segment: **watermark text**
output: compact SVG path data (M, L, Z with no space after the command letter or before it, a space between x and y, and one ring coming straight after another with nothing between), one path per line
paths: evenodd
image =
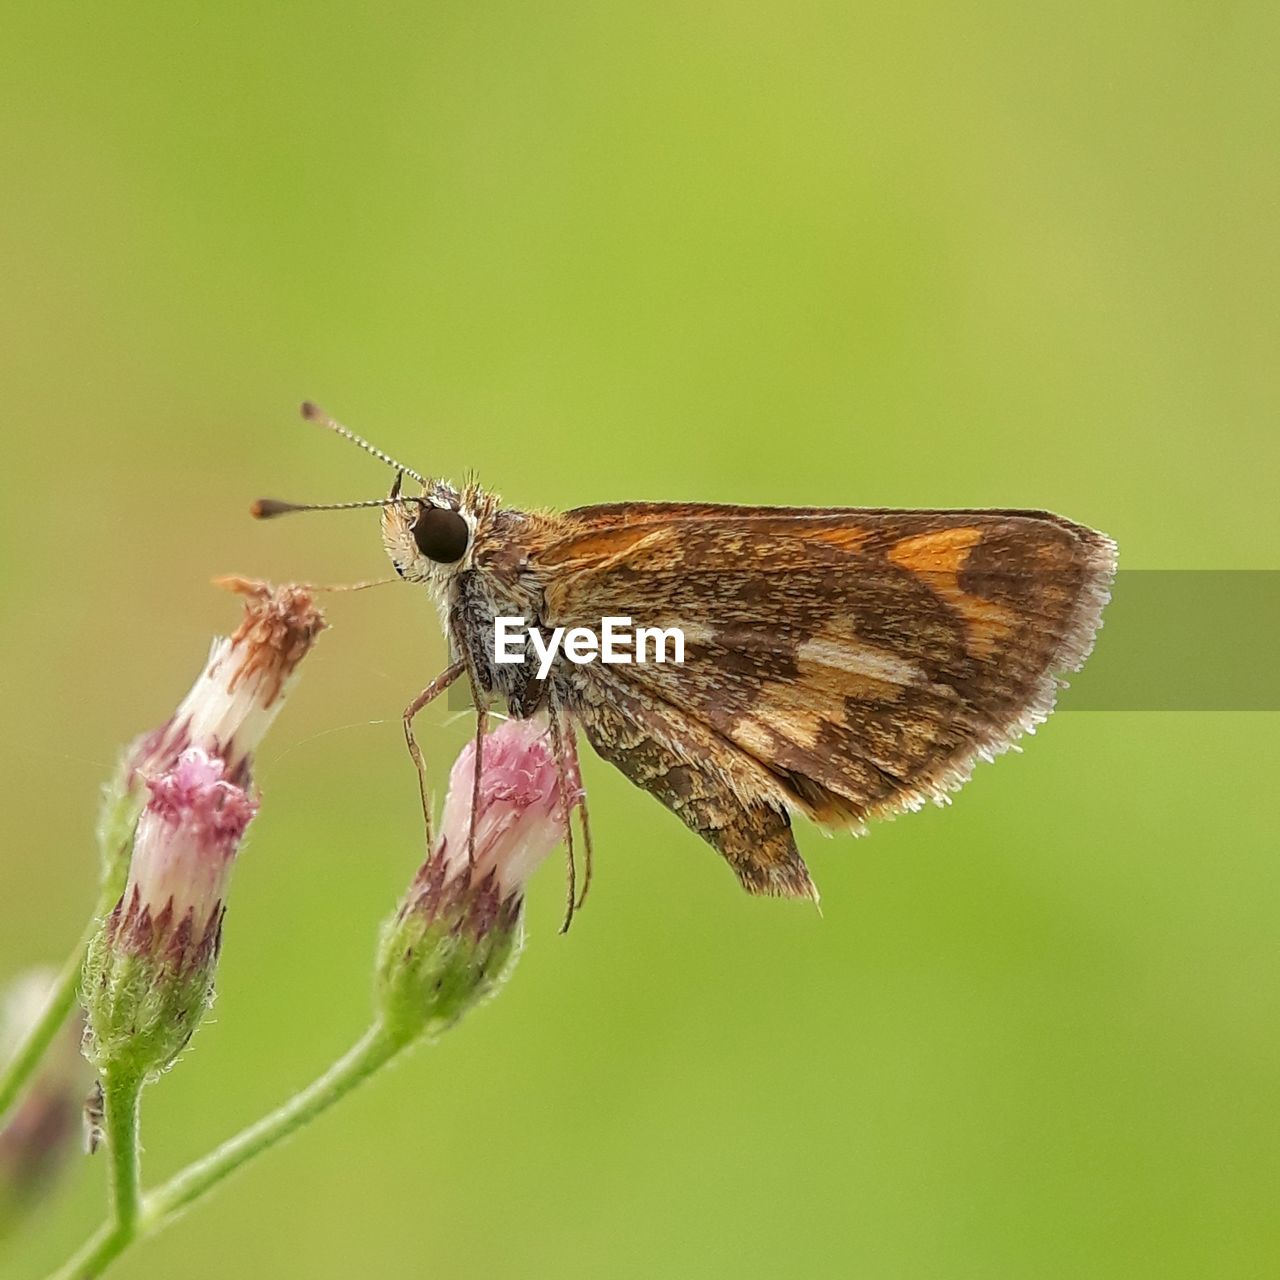
M495 617L494 624L494 661L499 664L524 664L528 659L531 648L537 660L537 678L545 679L560 651L572 664L583 665L598 661L606 664L625 665L650 662L683 664L685 638L682 628L634 627L630 616L603 616L598 633L588 627L555 627L550 633L529 624L524 617Z

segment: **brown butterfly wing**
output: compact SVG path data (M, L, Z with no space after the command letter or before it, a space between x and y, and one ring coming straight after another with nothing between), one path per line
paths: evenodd
M785 790L763 765L704 724L641 687L616 676L614 667L595 668L583 697L573 709L595 751L637 785L655 797L724 857L745 887L754 894L818 898L818 894L793 840Z
M937 800L966 779L976 760L999 752L1051 711L1061 672L1078 669L1091 648L1114 568L1115 546L1101 534L1047 513L1002 511L839 511L634 504L569 512L576 531L536 552L535 565L547 583L545 624L598 627L603 616L630 616L637 626L682 627L686 637L685 664L591 667L589 685L598 688L601 723L619 713L619 690L664 709L661 725L689 722L708 732L697 765L724 788L727 763L744 757L764 771L737 801L743 806L796 807L823 825L860 829L866 819ZM735 867L750 889L749 860L738 850ZM582 723L599 751L596 739L588 708ZM657 785L646 787L674 807Z

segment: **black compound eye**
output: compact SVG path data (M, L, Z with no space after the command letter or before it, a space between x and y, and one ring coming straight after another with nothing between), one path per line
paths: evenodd
M429 559L441 563L453 563L461 559L466 552L470 536L470 530L466 520L457 511L431 506L424 506L413 526L413 535L420 552Z

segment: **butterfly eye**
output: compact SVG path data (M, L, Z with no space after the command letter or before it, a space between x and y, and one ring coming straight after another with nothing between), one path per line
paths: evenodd
M423 507L413 526L413 535L420 552L428 558L439 563L453 563L461 559L466 551L471 533L467 521L456 511L427 505Z

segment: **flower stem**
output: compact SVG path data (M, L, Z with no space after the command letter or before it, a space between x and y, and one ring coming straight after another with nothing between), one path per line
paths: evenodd
M112 1222L103 1226L63 1267L50 1275L49 1280L84 1280L101 1275L107 1267L127 1246L130 1242Z
M144 1199L143 1225L146 1235L158 1231L246 1163L288 1137L336 1103L382 1067L406 1045L404 1040L390 1036L379 1022L374 1024L341 1059L293 1098L181 1172Z
M321 1076L277 1109L183 1170L153 1192L139 1199L137 1176L137 1092L134 1096L130 1121L121 1108L112 1115L113 1088L106 1088L108 1138L112 1143L113 1176L112 1191L113 1221L101 1228L63 1268L53 1274L49 1280L88 1280L99 1275L131 1243L159 1232L238 1169L306 1125L379 1070L411 1042L390 1033L379 1022L370 1027L351 1049ZM131 1153L126 1155L127 1141L117 1141L117 1124L132 1141ZM117 1108L125 1107L124 1087L115 1091Z
M117 787L121 794L105 807L100 823L99 841L102 872L98 896L85 927L73 951L58 974L40 1016L28 1030L12 1057L0 1067L0 1121L4 1117L39 1064L45 1052L75 1006L82 970L89 945L122 891L128 862L129 843L138 812L120 783Z
M109 1148L111 1175L111 1210L116 1227L131 1237L136 1230L141 1208L139 1123L140 1097L143 1080L138 1074L121 1075L108 1071L103 1081L105 1130Z
M103 1081L105 1130L110 1158L111 1218L64 1267L55 1273L53 1280L89 1280L99 1274L138 1237L141 1209L139 1125L139 1105L143 1079L136 1074L120 1075L108 1072Z

